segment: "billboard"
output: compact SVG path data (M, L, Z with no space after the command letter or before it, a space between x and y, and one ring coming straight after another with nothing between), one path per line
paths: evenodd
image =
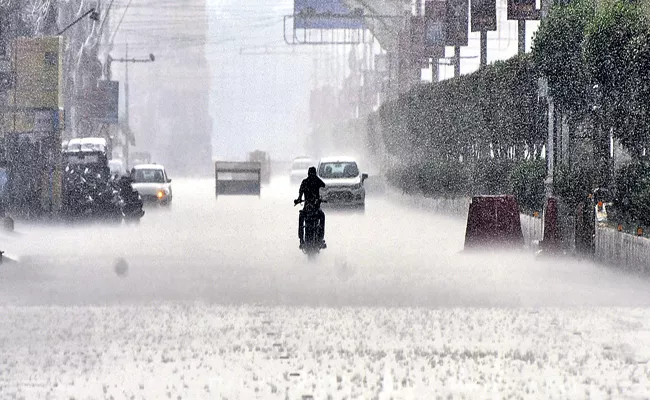
M99 80L93 100L94 100L92 116L100 122L111 124L118 124L119 120L119 82L117 81Z
M342 0L295 0L294 5L294 29L363 29L363 11L349 8Z
M425 3L425 55L432 58L440 58L444 56L444 48L446 41L446 31L445 27L446 17L446 2L443 0L430 0Z
M507 7L507 20L535 20L540 19L540 10L536 9L536 0L508 0Z
M496 3L496 0L471 0L471 32L478 32L497 31Z
M425 48L425 38L426 30L425 21L423 17L412 16L410 23L410 59L411 65L415 66L422 62L421 68L426 68L428 65L428 60L425 61L426 55L424 54Z
M63 60L63 41L61 37L21 37L14 40L13 45L15 52L12 58L12 68L15 73L14 88L15 96L8 96L13 106L21 108L60 109L63 105L63 82L62 78Z
M446 0L446 20L445 41L447 46L468 46L468 21L469 5L468 0Z

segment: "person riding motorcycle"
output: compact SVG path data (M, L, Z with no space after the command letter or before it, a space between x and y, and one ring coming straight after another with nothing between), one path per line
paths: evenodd
M143 203L139 194L136 190L134 190L132 185L134 181L130 176L127 175L117 178L116 185L123 202L123 212L127 218L138 218L144 215L144 211L142 209Z
M308 170L308 176L302 182L299 189L299 197L294 202L294 206L301 202L304 194L305 206L306 208L308 204L317 206L320 199L320 189L325 187L325 183L317 176L316 168L312 166ZM322 250L326 248L326 244L324 239L325 225L325 214L318 206L317 215L319 219L321 228L319 234ZM300 212L298 232L300 243L300 248L303 248L305 244L304 239L304 233L302 228L304 223L304 214Z

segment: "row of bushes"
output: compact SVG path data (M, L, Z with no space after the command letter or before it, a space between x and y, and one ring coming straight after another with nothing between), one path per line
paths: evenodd
M485 195L509 193L515 194L523 211L529 212L540 211L543 205L544 197L544 180L546 173L546 168L544 160L526 160L517 162L509 160L502 160L492 159L472 164L453 161L438 162L434 161L398 166L388 171L387 179L390 184L406 193L421 194L429 197L444 198L451 198L481 194Z
M489 158L518 159L533 156L540 151L545 140L545 104L537 99L537 79L531 57L525 55L495 63L472 74L465 75L448 80L420 86L395 100L386 103L379 109L374 123L370 124L370 143L377 141L376 135L383 141L386 151L410 164L420 162L457 160L470 161Z
M398 162L391 166L387 172L389 182L405 192L415 192L434 197L453 197L480 194L515 193L523 209L530 211L541 211L544 195L545 161L540 157L546 138L546 104L537 100L537 78L530 55L522 55L490 65L474 73L416 88L394 101L385 103L368 121L368 143L373 152L381 149Z

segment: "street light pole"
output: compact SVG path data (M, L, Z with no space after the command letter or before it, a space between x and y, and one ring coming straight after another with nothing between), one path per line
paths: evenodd
M57 36L60 36L70 28L80 21L85 17L90 14L90 19L94 21L98 21L99 19L99 14L100 13L96 12L95 8L92 8L89 10L74 21L64 28L64 29L57 33Z
M129 143L130 135L129 112L130 103L129 94L129 63L145 63L154 62L155 58L154 54L149 54L149 58L142 58L140 59L128 57L128 43L125 43L125 54L124 58L114 58L107 54L104 74L106 80L112 80L112 62L119 62L126 63L125 68L125 77L124 90L125 102L124 127L128 130L125 134L125 143L123 149L126 168L129 164Z

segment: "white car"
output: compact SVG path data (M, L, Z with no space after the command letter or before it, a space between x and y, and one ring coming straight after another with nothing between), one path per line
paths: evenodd
M326 186L325 188L321 189L321 197L325 200L329 206L352 206L360 208L365 208L365 192L364 183L368 176L367 174L359 172L358 164L354 158L350 157L325 157L320 160L317 169L318 176L322 179Z
M307 176L309 166L315 166L314 162L311 158L305 157L299 157L293 160L291 170L290 179L292 184L300 184Z
M171 180L168 176L164 166L157 164L140 164L133 167L131 171L131 177L134 181L132 185L134 189L139 193L144 203L151 203L163 206L170 206L172 202L172 193Z

